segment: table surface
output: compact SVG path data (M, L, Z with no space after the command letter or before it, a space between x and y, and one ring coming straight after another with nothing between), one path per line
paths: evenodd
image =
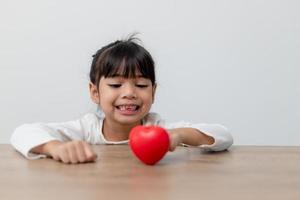
M17 199L45 200L52 199L107 199L154 199L158 200L169 199L237 199L242 200L249 199L273 199L287 200L291 199L300 200L300 147L276 147L254 146L233 146L227 151L215 153L208 153L192 147L179 147L173 152L168 152L164 158L157 164L153 166L149 166L142 163L135 158L127 145L102 145L92 146L98 155L98 160L94 163L71 165L63 164L50 159L26 160L9 145L0 145L0 198L4 200Z

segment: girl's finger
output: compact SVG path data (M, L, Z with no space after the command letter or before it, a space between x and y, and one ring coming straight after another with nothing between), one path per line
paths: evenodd
M95 161L97 157L97 156L94 152L90 146L90 145L85 142L82 144L84 145L84 149L87 160L88 161Z
M74 164L78 163L77 153L76 148L74 143L70 143L67 148L69 160L72 164Z
M80 162L82 163L87 161L87 158L86 157L83 143L80 141L76 141L75 144L76 149L77 157L79 161Z
M61 149L60 150L58 154L59 157L62 162L67 164L68 163L70 162L69 157L67 150L68 149L63 148Z

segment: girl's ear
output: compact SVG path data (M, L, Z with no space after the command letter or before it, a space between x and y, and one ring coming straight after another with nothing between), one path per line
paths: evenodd
M156 90L157 85L155 84L153 85L152 94L152 105L154 103Z
M100 100L99 95L100 97L97 86L90 82L89 85L90 96L93 102L97 104L98 105L100 104Z

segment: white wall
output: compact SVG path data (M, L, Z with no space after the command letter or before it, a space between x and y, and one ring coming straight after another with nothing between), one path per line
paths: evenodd
M76 1L0 0L0 112L0 143L7 143L14 128L22 123L42 121L47 122L74 120L94 107L88 96L88 75L92 55L97 49L111 41L124 37L135 31L141 32L139 36L156 61L159 86L156 102L153 109L171 121L184 120L194 122L222 123L230 129L235 139L235 144L272 145L300 145L300 107L299 70L300 58L300 2L295 0L232 0L225 1L199 0L171 0L161 1L157 0L147 1L136 0L118 1L114 0L106 1Z

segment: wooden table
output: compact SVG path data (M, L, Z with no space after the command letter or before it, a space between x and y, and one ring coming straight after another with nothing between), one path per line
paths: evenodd
M97 153L99 158L95 163L72 165L59 163L50 159L26 160L9 145L0 145L0 200L15 200L34 199L45 200L70 199L74 200L103 199L142 199L161 200L168 199L172 200L181 199L205 199L210 200L214 199L245 200L249 199L280 200L300 200L300 147L233 146L227 152L211 153L204 152L197 148L178 147L174 153L169 152L156 166L148 166L143 164L134 157L127 145L101 145L93 147Z

